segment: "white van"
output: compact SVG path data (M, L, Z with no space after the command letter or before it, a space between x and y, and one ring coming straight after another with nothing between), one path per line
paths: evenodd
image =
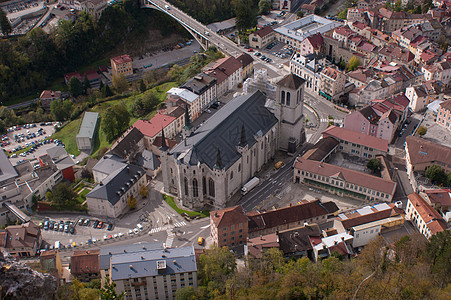
M142 225L138 223L136 227L141 231L142 229L143 231L143 226Z

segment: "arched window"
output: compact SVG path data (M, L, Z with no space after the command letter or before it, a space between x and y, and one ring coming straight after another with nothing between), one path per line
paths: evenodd
M238 172L242 171L241 170L241 164L239 164L238 168Z
M300 90L298 90L297 93L297 104L301 103L300 102Z
M198 183L197 179L194 178L192 182L193 186L193 197L197 197L199 196L198 191Z
M186 177L184 179L184 183L185 195L188 195L189 194L188 187L188 181Z
M209 181L209 194L211 197L215 197L215 185L214 180L210 178Z
M286 105L289 106L290 106L290 102L291 94L292 93L288 92L286 94Z
M203 195L206 195L207 193L207 187L205 175L202 179L202 185L203 191Z
M281 104L284 105L285 103L285 91L282 91L281 94Z
M233 179L233 170L230 175L230 179Z

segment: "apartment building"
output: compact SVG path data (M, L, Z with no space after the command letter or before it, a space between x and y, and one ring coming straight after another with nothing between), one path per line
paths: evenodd
M50 109L51 102L55 100L60 100L61 98L61 91L44 90L41 94L39 98L40 103L43 108L48 110L49 109Z
M276 40L276 35L274 31L271 26L266 26L254 32L249 35L249 47L257 49L261 49L265 47L270 43Z
M192 120L196 119L202 112L201 110L202 106L200 102L200 97L196 94L187 89L174 87L167 92L167 98L165 101L167 107L169 108L179 106L185 107L187 104L189 108L189 113Z
M35 256L37 252L40 248L42 240L41 231L40 227L32 222L28 222L20 225L13 225L6 227L6 229L0 232L0 251L4 251L8 253L12 256L26 257Z
M242 207L240 205L210 212L210 226L211 237L215 245L219 247L226 246L230 248L240 245L246 244L248 233L248 219Z
M320 33L316 33L306 38L301 42L299 47L300 49L299 53L304 56L310 54L315 53L313 54L318 54L323 52L324 43L322 35Z
M336 68L330 67L325 67L320 73L321 82L321 86L318 94L325 96L328 100L336 100L345 92L346 80L346 76L340 71Z
M405 94L409 101L409 108L414 112L419 112L425 110L427 107L427 105L434 101L439 100L439 101L443 100L444 93L443 92L443 85L440 81L431 80L422 84L411 86L406 88Z
M434 80L443 82L446 85L450 83L451 81L451 63L447 61L442 61L434 63L431 65L423 65L421 71L423 72L424 76L424 80L427 81Z
M219 59L213 66L213 67L205 72L207 74L216 79L216 96L220 97L232 89L237 87L239 83L243 82L242 73L242 66L240 61L232 56L227 57Z
M205 73L200 73L190 79L180 87L188 90L194 93L199 96L200 110L201 112L205 109L211 104L217 101L218 94L217 91L217 79Z
M123 55L112 58L110 61L111 63L112 73L113 77L121 74L125 76L131 75L133 74L132 61L131 57L128 55Z
M309 54L304 56L296 53L290 61L290 67L291 73L293 73L305 80L305 88L315 93L318 93L321 87L321 72L326 65L326 58L321 54Z
M442 102L439 107L439 110L437 116L436 122L440 125L451 131L451 100L447 100L447 101Z

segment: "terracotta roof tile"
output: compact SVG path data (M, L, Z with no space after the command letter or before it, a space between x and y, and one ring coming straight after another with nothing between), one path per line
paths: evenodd
M100 249L95 249L91 250L79 251L75 251L71 257L71 263L70 265L71 269L71 273L77 275L81 274L98 273L99 271L99 257Z
M357 132L341 127L334 126L330 126L321 134L325 137L333 137L342 140L361 145L380 150L386 152L388 151L388 141L378 138Z
M240 205L236 205L238 206L235 206L219 210L211 211L210 214L210 219L213 220L214 224L218 227L227 226L239 223L247 223L247 217L243 209Z
M266 26L252 33L253 34L257 35L261 37L263 37L273 32L273 30L271 26Z
M424 221L431 232L433 234L446 230L448 226L447 227L446 223L437 211L430 206L425 200L416 193L411 193L413 194L408 195L408 198L423 221Z
M427 163L432 164L439 162L441 162L446 165L446 164L451 165L451 148L444 146L422 138L415 136L410 135L406 137L406 145L411 164L414 165Z

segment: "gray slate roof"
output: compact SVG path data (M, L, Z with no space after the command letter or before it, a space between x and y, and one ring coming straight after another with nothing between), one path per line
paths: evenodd
M144 243L130 244L126 245L110 246L102 247L100 250L99 265L99 269L102 270L109 269L110 265L110 258L113 255L128 253L139 253L150 250L163 249L162 243L158 242L142 242Z
M93 198L107 200L113 205L114 205L119 201L121 196L127 192L136 182L146 175L145 171L140 167L132 165L126 165L121 168L115 171L109 175L98 185L85 196L88 198ZM131 183L130 187L126 185L127 181ZM118 192L122 193L119 196Z
M149 170L155 170L159 168L160 164L160 160L157 155L156 155L152 152L147 150L143 150L137 161L137 165Z
M73 160L67 153L65 149L61 146L56 146L47 150L47 153L50 157L55 165L57 166L59 170L63 170L70 167L75 165L74 161Z
M85 112L84 115L81 125L79 129L79 133L77 134L77 138L80 137L84 137L93 138L99 114L94 112Z
M7 181L19 175L17 173L16 171L10 162L3 150L0 150L0 183L6 181Z
M124 160L117 156L112 154L107 154L103 157L102 157L92 169L94 171L99 172L105 174L110 174L119 169L123 168L126 164Z
M242 124L244 124L246 137L249 147L256 143L255 135L263 135L269 131L278 121L274 114L265 107L266 97L263 93L257 91L252 94L237 97L227 104L209 119L186 140L186 147L185 142L181 142L169 152L185 164L197 165L199 163L205 163L212 169L216 162L218 146L221 153L222 165L227 169L240 158L240 153L236 150L240 142ZM183 153L187 155L179 155Z
M186 246L188 247L174 248L163 250L151 250L143 252L139 252L114 255L112 256L111 261L112 266L111 275L112 280L116 280L154 276L161 275L166 275L197 271L197 267L195 258L194 247L192 246ZM162 270L157 270L157 261L166 261L166 268Z

